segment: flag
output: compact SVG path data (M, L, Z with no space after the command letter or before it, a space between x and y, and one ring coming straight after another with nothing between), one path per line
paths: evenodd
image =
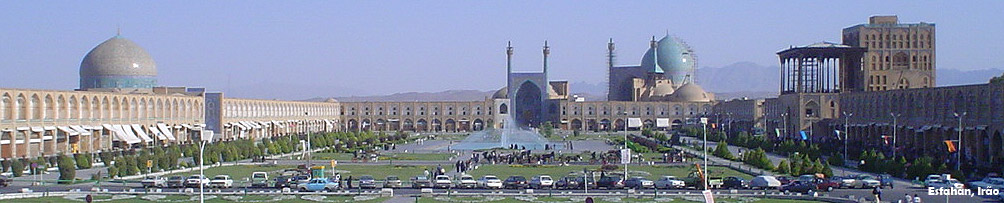
M805 131L800 131L800 133L803 141L804 140L808 140L808 136L807 136Z
M838 130L834 130L836 136L838 140L842 140L842 137L840 136L841 132Z
M889 140L890 136L884 135L881 136L881 137L883 141L883 142L885 145L889 145Z
M955 147L953 142L950 140L946 140L943 142L947 145L948 151L948 152L952 153L957 151L956 147Z
M781 135L780 129L779 128L775 128L775 132L777 137L780 137Z

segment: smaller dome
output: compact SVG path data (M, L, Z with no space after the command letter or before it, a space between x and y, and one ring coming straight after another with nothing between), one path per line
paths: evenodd
M665 80L668 82L661 82L657 83L653 89L652 94L652 96L658 97L662 97L669 96L675 92L673 88L672 82L669 81L669 80Z
M492 99L503 99L507 98L508 94L508 88L503 87L493 93Z
M713 100L713 96L705 91L698 85L694 83L687 83L677 89L673 95L673 100L679 102L709 102Z
M324 101L326 102L331 103L335 103L339 102L335 99L333 98L329 98Z

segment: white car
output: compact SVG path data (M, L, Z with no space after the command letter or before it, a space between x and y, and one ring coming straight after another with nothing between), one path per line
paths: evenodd
M141 182L141 183L145 188L156 187L167 187L167 179L163 177L155 176L146 176Z
M870 188L879 187L881 184L881 182L877 180L873 177L869 175L860 175L854 179L851 183L849 187L852 188Z
M932 183L940 183L942 180L942 176L940 175L931 174L926 177L924 181L924 186L927 187L932 187Z
M991 188L998 189L1004 188L1004 178L994 177L987 177L982 180L978 181L970 182L969 184L971 188L980 188L987 189Z
M188 177L185 181L185 186L187 187L198 188L201 184L203 187L207 186L210 181L209 179L203 176L196 174L197 175L192 175Z
M441 188L448 188L452 186L452 182L449 177L450 176L443 175L439 175L437 176L436 176L433 182L434 187Z
M672 188L676 189L685 187L685 181L681 180L678 178L674 176L663 176L654 182L654 184L656 188L662 188L667 189Z
M473 176L469 175L462 175L457 181L456 187L463 188L476 188L478 185L477 181L475 180Z
M233 180L230 176L226 175L218 175L214 177L210 181L208 185L212 188L229 188L233 187Z
M502 180L493 175L487 175L480 178L477 182L477 183L480 187L488 189L501 189L503 186Z
M758 189L772 189L781 187L781 182L774 176L757 176L752 179L749 184L750 189L751 188Z
M550 176L546 175L539 175L541 176L537 176L533 177L529 183L529 187L532 188L549 188L553 187L554 182L552 178Z

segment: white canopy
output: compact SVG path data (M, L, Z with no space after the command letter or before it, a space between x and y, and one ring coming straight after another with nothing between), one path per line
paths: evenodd
M628 118L628 127L640 127L642 126L642 122L640 118Z
M88 129L87 131L84 127L80 126L72 125L74 126L68 126L72 129L76 131L81 135L88 136L92 135L92 134Z
M76 136L81 134L77 131L72 129L69 128L71 127L63 126L58 126L57 128L61 131L62 131L67 134L71 136Z
M140 125L136 124L131 124L132 128L140 138L146 142L152 142L153 140L145 131Z
M669 118L657 118L656 123L656 127L670 127L670 122Z
M145 127L154 135L160 140L162 141L166 141L167 139L167 138L157 127L143 126Z
M36 126L34 127L30 127L30 130L34 132L40 132L44 131L44 128L40 126Z
M158 123L157 126L160 130L160 132L167 136L168 140L173 141L177 140L176 139L169 127L162 123Z
M133 144L141 142L141 140L140 140L134 136L130 136L126 133L121 125L116 125L102 124L103 127L108 130L112 132L118 140L123 141L129 144Z

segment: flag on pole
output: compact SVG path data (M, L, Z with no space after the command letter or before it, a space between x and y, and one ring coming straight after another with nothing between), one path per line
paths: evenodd
M842 140L841 133L839 130L834 130L836 136L838 140Z
M800 131L800 133L803 141L804 140L808 140L808 136L807 136L805 131Z
M950 140L946 140L943 142L947 145L948 151L948 152L952 153L957 151L956 147L955 147L953 142Z
M775 128L776 137L780 137L781 135L780 129L779 128Z
M882 135L881 137L883 141L883 142L885 145L889 145L890 144L889 142L889 138L892 136Z

